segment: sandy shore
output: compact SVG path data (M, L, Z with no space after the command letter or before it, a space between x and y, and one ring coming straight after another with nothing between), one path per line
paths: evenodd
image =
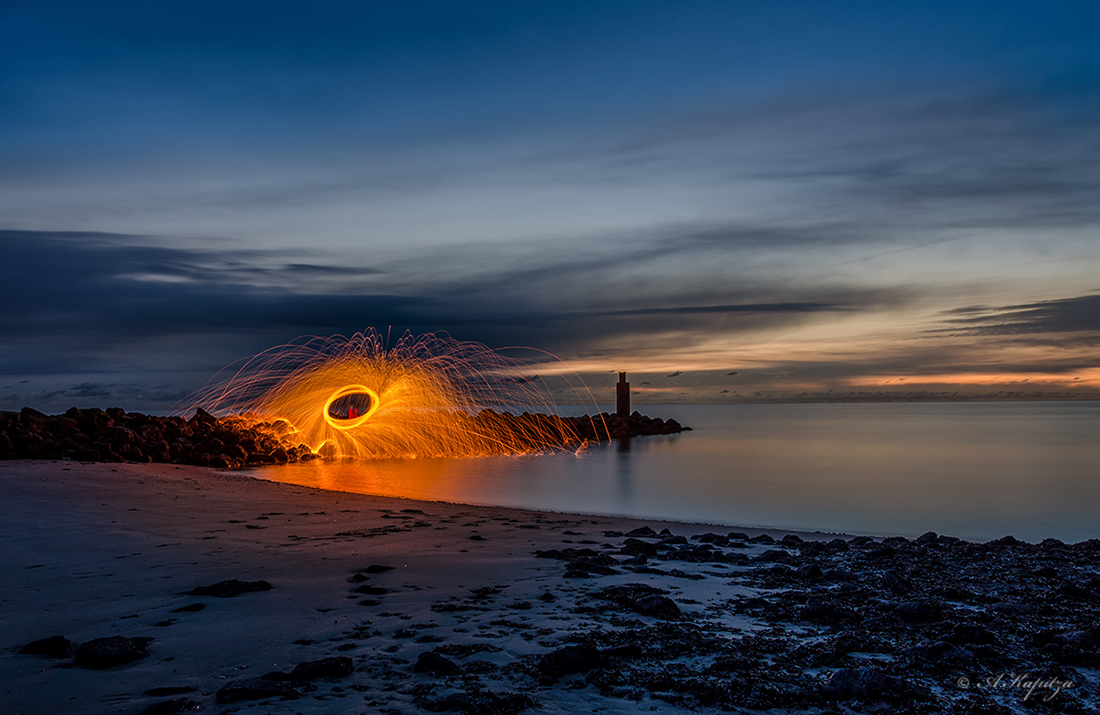
M1100 581L1096 545L965 544L946 541L880 543L806 534L775 544L787 533L737 532L689 525L412 501L315 490L194 467L42 461L0 462L0 544L4 581L0 588L0 711L9 713L232 712L368 713L373 712L683 712L688 710L875 711L888 703L894 712L1026 712L1054 687L1038 688L1027 703L1020 687L976 685L983 677L1024 672L1070 682L1037 711L1088 712L1097 702L1096 615ZM147 640L147 657L106 669L83 667L79 658L18 653L24 645L56 634L77 645L112 636ZM230 579L271 584L269 589L220 598L190 591ZM958 687L963 676L975 678L975 687ZM960 566L947 574L934 560ZM626 533L647 525L653 532Z

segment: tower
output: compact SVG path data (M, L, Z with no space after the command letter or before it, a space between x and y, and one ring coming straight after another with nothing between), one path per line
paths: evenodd
M629 417L630 413L630 383L626 381L627 372L619 372L619 380L616 385L617 407L617 415L621 417Z

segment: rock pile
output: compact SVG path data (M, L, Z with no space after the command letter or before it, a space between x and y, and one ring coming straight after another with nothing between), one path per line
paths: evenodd
M49 416L31 408L24 408L20 413L0 412L0 459L71 459L80 461L129 462L162 462L226 468L292 462L316 458L311 449L279 438L278 434L290 432L287 423L249 423L234 417L219 419L199 408L190 420L178 416L162 417L126 412L120 408L98 409L79 409L74 407L61 415Z
M263 421L234 416L218 418L199 408L191 418L151 416L115 408L72 408L63 414L50 416L28 407L19 412L0 412L0 459L68 459L93 462L157 462L231 468L303 461L319 458L308 446L294 442L292 428L285 420ZM675 420L651 419L635 411L628 419L609 414L564 418L552 415L523 413L519 416L487 410L469 417L472 429L488 428L516 435L516 451L578 444L585 441L601 442L638 436L673 434L686 430ZM558 435L553 444L547 444L547 435Z

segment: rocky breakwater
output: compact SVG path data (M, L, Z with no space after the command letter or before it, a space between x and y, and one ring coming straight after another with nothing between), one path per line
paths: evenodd
M289 463L319 458L307 445L296 443L292 427L284 420L265 421L253 415L218 418L199 408L191 418L152 416L116 408L72 408L60 415L48 415L28 407L19 412L0 412L0 459L67 459L92 462L160 462L226 468ZM517 452L569 447L585 442L603 442L646 435L666 435L688 430L673 419L650 418L635 411L629 418L610 414L566 418L543 414L513 415L486 410L468 418L471 429L513 435L511 448Z
M0 412L0 459L66 459L101 462L161 462L227 468L293 462L317 457L308 447L278 436L290 432L286 422L248 422L238 417L218 418L200 409L189 420L178 416L162 417L126 412L120 408L101 409L97 408L79 409L74 407L63 414L50 416L28 407L19 412Z
M563 418L570 424L577 435L583 439L601 442L616 439L624 439L640 436L677 434L684 431L691 431L691 427L684 427L674 419L651 418L634 411L629 417L623 417L609 413L604 413L593 416Z

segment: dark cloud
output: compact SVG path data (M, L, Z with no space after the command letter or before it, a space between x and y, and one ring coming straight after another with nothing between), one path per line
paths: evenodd
M1017 335L1043 333L1074 333L1087 332L1100 333L1100 295L1090 294L1064 299L996 307L982 306L971 306L945 311L946 318L943 322L951 327L933 329L925 332L961 337ZM1080 336L1086 340L1092 341L1097 336Z
M194 333L249 331L282 335L285 340L301 333L351 332L369 326L392 326L417 332L446 329L468 333L466 337L496 344L521 342L575 348L590 338L674 330L687 333L697 326L723 320L726 328L803 320L815 313L858 309L886 298L878 292L834 290L823 293L822 300L762 300L747 286L709 292L668 282L660 294L640 285L627 293L601 282L592 282L583 295L561 300L566 274L576 277L600 261L568 260L515 276L504 266L464 278L432 284L391 285L370 293L342 290L344 278L382 275L378 269L287 262L283 254L158 246L151 238L101 234L0 231L0 246L12 269L10 279L0 286L0 298L9 309L0 318L0 329L9 339L56 336L57 341L138 339ZM293 289L270 287L264 280L271 272L292 272L310 278ZM715 304L723 298L755 299ZM787 291L792 297L803 298L804 291ZM709 304L689 303L705 297ZM638 249L650 259L655 254Z

